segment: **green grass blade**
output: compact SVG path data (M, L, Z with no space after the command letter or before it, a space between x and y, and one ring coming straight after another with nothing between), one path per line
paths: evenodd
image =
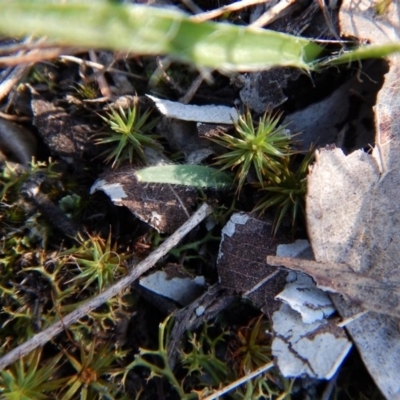
M139 5L93 3L79 4L56 4L43 0L30 1L24 0L0 0L0 32L5 35L12 36L34 35L45 36L54 41L71 45L129 51L136 54L147 55L168 55L174 58L201 66L230 70L254 70L276 65L293 66L309 70L309 63L315 60L324 48L306 39L273 31L243 27L225 23L206 22L196 23L185 14L177 10Z
M137 171L136 176L140 182L172 184L197 187L224 188L229 188L233 184L231 176L228 174L209 167L196 165L164 165L162 166L154 166L145 168Z
M317 69L319 67L323 67L343 64L366 59L375 58L383 58L400 51L400 42L385 43L387 44L374 45L360 46L359 48L341 53L336 56L331 57L316 64Z

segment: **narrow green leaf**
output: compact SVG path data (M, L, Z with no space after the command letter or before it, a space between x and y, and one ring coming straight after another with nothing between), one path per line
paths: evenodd
M29 1L25 0L0 0L0 32L5 35L12 36L34 35L47 37L48 39L70 45L129 51L133 53L145 55L166 55L201 66L230 70L255 70L274 65L292 66L309 70L309 63L315 60L321 53L323 48L307 39L267 30L251 28L224 23L205 22L199 23L192 21L185 13L169 8L158 8L140 5L107 3L65 4L57 4L44 0Z
M374 58L383 58L400 51L400 43L398 42L385 43L387 44L373 45L361 46L353 50L347 51L341 53L336 56L331 57L316 64L317 68L354 62L360 60Z
M154 166L145 168L137 171L136 175L139 181L143 182L156 183L172 184L197 187L224 188L229 188L232 184L231 176L228 174L209 167L196 165L164 165L162 166Z

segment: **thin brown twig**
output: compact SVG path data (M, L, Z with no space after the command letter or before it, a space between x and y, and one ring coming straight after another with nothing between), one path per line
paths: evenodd
M58 57L64 53L80 53L86 51L81 48L73 47L65 48L67 47L59 47L55 48L39 50L33 50L27 54L0 57L0 66L14 66L24 64L29 64L46 60L54 59Z
M0 111L0 117L7 120L15 122L24 122L31 121L33 117L29 116L15 115L10 114ZM0 101L1 99L2 98L0 94ZM1 94L1 89L0 92Z
M41 49L46 49L61 48L68 49L72 46L64 46L53 43L41 40L20 43L8 45L0 45L0 55L15 53L21 51L25 51Z
M20 65L16 66L0 84L0 101L4 99L10 92L28 73L31 67L31 64Z
M96 80L99 87L101 93L103 97L108 97L109 99L112 95L112 94L111 90L106 80L103 72L99 71L96 75ZM89 56L91 61L97 63L97 56L94 50L89 50Z
M162 257L167 254L170 249L177 245L182 238L212 212L212 207L205 202L193 215L164 242L144 260L137 264L128 275L124 277L103 292L89 300L74 311L62 318L62 320L55 323L48 328L34 336L23 344L12 350L0 359L0 371L17 360L36 348L45 344L61 331L85 316L92 310L98 307L128 287L144 273L148 270Z
M117 69L116 68L106 67L102 64L87 60L84 60L80 58L74 56L68 55L61 55L59 58L63 60L74 62L81 65L86 65L92 68L95 68L102 71L107 72L115 72L124 75L136 78L136 79L147 80L147 79L139 75L129 72Z
M248 374L226 386L221 389L218 390L211 395L204 398L202 399L205 400L213 400L243 384L274 367L274 363L270 362L258 368L254 371L253 372Z
M183 103L184 104L189 104L192 99L202 83L204 79L203 75L201 73L192 83L185 95L180 98L179 97L179 102Z
M260 28L265 26L293 12L300 8L299 0L282 0L278 3L272 7L263 14L256 20L248 26L255 28Z
M329 12L325 3L325 0L318 0L318 3L322 11L329 30L331 34L335 37L336 40L341 41L341 39L338 33L337 34L337 30L334 26L330 12Z
M0 101L6 97L10 92L28 73L30 69L31 65L27 64L28 65L19 65L14 68L10 68L10 69L4 79L0 85ZM27 45L32 43L31 38L26 38L23 44ZM15 56L22 56L26 52L21 50Z
M219 17L225 13L230 12L238 11L242 9L250 6L264 3L269 0L243 0L219 8L214 10L195 15L190 17L191 20L195 22L202 22Z

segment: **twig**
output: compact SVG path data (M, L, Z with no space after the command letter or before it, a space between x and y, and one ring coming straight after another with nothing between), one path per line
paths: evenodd
M80 65L86 65L92 68L95 68L101 71L108 72L115 72L120 74L136 78L137 79L144 80L148 80L140 75L110 67L106 67L103 65L99 63L87 60L84 60L80 58L74 56L68 55L61 55L59 58L63 60L74 62Z
M248 26L255 28L260 28L265 26L289 14L301 7L300 6L299 1L295 0L281 0L279 3L272 7L263 14L256 20Z
M195 2L191 0L181 0L181 3L185 5L193 14L198 14L203 13L203 10L195 4Z
M89 300L76 310L67 315L62 319L36 335L23 344L12 350L0 359L0 371L17 360L36 348L43 345L64 329L88 314L92 310L98 307L128 287L145 272L150 269L153 265L181 240L186 234L196 226L212 212L212 207L205 202L195 213L162 244L144 260L137 264L135 268L126 276L100 294Z
M192 99L202 83L204 79L204 77L201 73L192 83L185 95L179 98L179 102L183 103L184 104L189 104Z
M318 0L318 3L322 11L327 25L330 32L335 38L337 40L338 40L340 43L341 39L339 35L336 30L332 21L332 18L329 12L325 3L325 0Z
M211 19L216 18L224 14L224 13L238 11L246 7L250 6L264 3L269 0L242 0L219 8L217 9L206 12L190 17L191 20L197 22L203 22Z
M63 47L56 48L47 49L39 50L33 50L26 54L0 57L0 66L14 66L22 64L29 64L46 60L54 59L58 57L62 54L68 52L75 53L79 53L84 51L82 48L72 47L67 48Z
M342 328L346 326L352 322L356 320L370 311L366 310L363 310L363 311L357 313L341 321L336 324L337 326Z
M107 97L109 98L113 95L112 94L111 90L105 78L104 73L101 71L96 74L96 79L101 93L103 97ZM97 56L94 50L89 50L89 52L88 53L91 61L97 63Z
M202 399L203 400L213 400L234 389L235 388L261 374L266 371L270 369L274 366L274 362L271 362L261 367L260 367L251 373L235 381L221 389L217 391L211 395Z
M10 121L16 122L18 123L31 121L32 119L32 117L30 116L26 116L10 114L0 111L0 117L3 119ZM2 100L1 94L0 96L0 100ZM1 93L2 93L1 89L0 92ZM1 83L0 86L1 88Z
M21 51L35 50L40 49L50 49L62 47L65 49L70 48L70 46L64 46L46 41L43 40L43 38L35 41L31 41L29 37L27 41L23 41L25 42L13 44L0 46L0 55L4 55Z
M9 93L12 89L14 87L27 75L32 65L28 64L29 65L21 65L17 66L9 71L5 79L1 82L0 87L0 101L4 99ZM31 39L27 38L23 44L26 45L31 43ZM21 49L16 56L20 56L24 54L24 53Z
M28 64L24 64L26 65L21 65L17 66L11 71L3 82L1 82L0 87L0 101L4 99L17 84L27 75L32 65Z

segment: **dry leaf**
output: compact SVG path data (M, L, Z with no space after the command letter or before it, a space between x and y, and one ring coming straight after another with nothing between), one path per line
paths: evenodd
M286 282L286 273L282 271L277 272L275 267L265 266L265 257L269 254L276 254L277 244L292 241L280 233L272 238L272 221L266 222L255 217L248 213L241 212L233 214L223 229L217 264L219 279L222 287L227 288L233 292L243 294L269 315L280 305L274 298L277 293L282 290Z
M173 232L186 221L196 203L197 198L196 194L196 190L192 188L168 185L141 183L137 181L135 174L136 168L130 165L126 165L116 170L108 170L102 174L98 180L93 184L90 190L91 195L98 190L102 191L110 197L114 204L121 206L125 206L137 217L162 233L169 233Z
M45 144L49 147L53 155L56 155L68 161L80 159L90 160L99 154L99 148L94 143L92 139L93 133L93 127L80 118L68 114L64 108L55 105L37 95L33 95L32 105L33 119L33 123L36 127Z
M316 262L293 261L283 262L288 266L295 262L295 268L310 274L320 285L343 294L353 301L349 303L335 296L335 303L344 318L359 310L358 306L400 318L400 285L398 261L400 257L400 204L398 200L400 184L400 85L400 56L392 56L389 60L389 71L385 76L383 87L378 94L375 108L376 128L376 146L371 155L357 151L346 157L339 149L323 149L318 152L317 160L309 176L307 199L307 221L310 239ZM347 326L369 371L383 393L389 399L400 399L400 382L397 375L400 365L400 334L398 328L398 319L370 312ZM366 0L355 1L343 0L340 17L342 34L369 40L374 44L385 43L399 40L399 3L393 0L387 14L380 16L376 14L374 2Z

